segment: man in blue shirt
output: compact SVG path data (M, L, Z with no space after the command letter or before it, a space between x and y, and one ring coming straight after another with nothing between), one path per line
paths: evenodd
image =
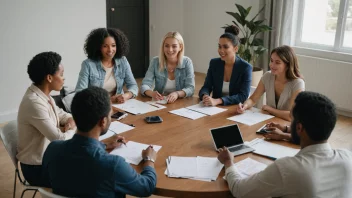
M139 175L121 156L111 155L105 151L106 147L113 148L122 145L125 141L124 137L120 136L115 137L117 141L107 145L99 142L99 137L107 132L111 121L112 109L108 92L101 88L95 87L91 87L77 93L73 99L71 108L72 114L77 126L77 132L71 140L63 141L54 141L50 143L44 154L43 161L43 169L45 173L52 185L53 193L65 196L74 197L125 197L126 194L145 197L151 195L155 188L157 180L154 165L156 158L156 153L152 147L149 147L141 153L144 160L143 171Z

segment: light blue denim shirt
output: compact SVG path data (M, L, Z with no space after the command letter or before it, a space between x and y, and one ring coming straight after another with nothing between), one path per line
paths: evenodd
M81 71L80 70L78 81L76 85L76 91L82 90L91 86L103 87L106 72L103 67L101 61L96 61L91 59L87 59L82 62ZM132 73L131 68L125 56L119 58L121 59L116 58L113 70L117 85L116 94L123 94L123 87L125 83L128 90L133 94L133 97L137 96L138 92L138 86L134 77Z
M148 90L153 90L153 86L155 85L154 90L159 92L161 94L163 93L168 77L168 73L165 64L164 68L160 72L159 67L159 57L154 57L151 61L147 72L142 82L141 89L141 94L144 95L144 92ZM194 71L193 64L190 58L184 56L182 63L177 65L175 70L176 92L181 90L186 93L186 97L190 97L194 95L195 84Z

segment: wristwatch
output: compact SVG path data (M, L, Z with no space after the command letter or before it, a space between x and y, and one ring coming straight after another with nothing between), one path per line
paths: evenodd
M155 163L155 160L150 157L151 156L146 156L146 157L142 159L145 161L150 161L154 163Z

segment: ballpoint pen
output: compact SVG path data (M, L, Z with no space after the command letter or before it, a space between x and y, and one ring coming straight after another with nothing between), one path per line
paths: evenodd
M117 139L117 142L121 142L122 143L127 147L126 143L123 141L121 140L123 139L119 139L118 141ZM107 129L110 131L117 135L117 133L110 129Z

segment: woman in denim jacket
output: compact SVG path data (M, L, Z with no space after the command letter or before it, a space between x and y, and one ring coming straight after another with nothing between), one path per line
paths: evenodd
M193 64L190 58L184 56L184 44L182 36L177 32L168 32L164 37L161 44L160 53L159 57L154 57L151 61L147 72L142 82L141 89L141 94L151 97L155 100L163 100L165 95L167 103L172 103L178 99L178 98L189 97L193 96L195 85Z
M129 50L129 41L123 32L117 29L109 28L99 28L90 32L85 42L84 49L88 59L83 61L76 88L77 91L93 86L101 87L105 89L109 92L113 103L123 103L127 100L134 97L138 94L138 86L132 73L131 68L125 56ZM127 88L127 93L123 93L123 87L125 83Z
M210 61L209 67L204 84L199 93L199 97L205 106L227 105L238 104L245 101L249 95L252 76L252 66L244 60L236 55L239 45L240 45L238 36L239 30L237 26L230 26L225 29L225 33L219 37L218 52L221 58L215 58ZM211 92L213 96L210 96Z

